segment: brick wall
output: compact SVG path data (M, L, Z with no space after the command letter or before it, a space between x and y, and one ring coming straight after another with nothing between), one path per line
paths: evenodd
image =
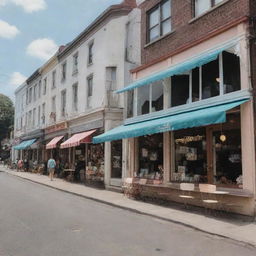
M162 0L147 0L140 5L142 12L142 64L147 64L159 58L172 53L178 48L189 44L193 42L222 27L227 24L249 15L249 0L230 0L222 5L192 22L190 22L193 18L193 9L192 0L172 0L172 25L174 32L158 41L145 47L147 43L146 38L147 38L146 27L147 17L146 13L149 10Z

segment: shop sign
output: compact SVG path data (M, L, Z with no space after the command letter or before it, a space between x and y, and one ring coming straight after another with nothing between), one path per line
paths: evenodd
M53 133L57 131L63 130L67 128L67 122L65 122L63 123L57 124L53 126L49 127L45 129L45 134Z
M194 142L203 140L203 136L198 135L196 136L188 136L181 138L175 140L176 145L177 144L179 143L186 144L190 142Z

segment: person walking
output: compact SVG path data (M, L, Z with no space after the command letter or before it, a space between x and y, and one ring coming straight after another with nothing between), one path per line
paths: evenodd
M53 181L54 174L56 165L56 161L51 157L48 161L47 165L49 174L50 180Z

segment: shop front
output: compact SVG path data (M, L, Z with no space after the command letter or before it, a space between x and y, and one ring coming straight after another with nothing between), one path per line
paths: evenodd
M248 215L254 215L255 201L255 158L253 100L250 87L248 68L248 52L244 49L248 42L243 37L229 39L223 43L223 35L186 51L186 55L182 53L172 58L174 63L170 66L165 62L156 64L155 70L160 68L164 69L152 74L152 67L139 71L136 75L137 80L132 84L119 91L120 92L133 91L134 97L133 117L125 120L123 125L113 129L100 136L94 137L94 143L99 143L123 139L128 148L125 158L126 177L133 177L135 181L143 180L143 195L151 195L173 201L184 202L180 197L182 183L194 184L195 188L192 193L195 200L188 203L203 207L200 190L200 184L214 185L219 193L217 197L221 204L227 206L226 210ZM214 45L210 50L209 45Z

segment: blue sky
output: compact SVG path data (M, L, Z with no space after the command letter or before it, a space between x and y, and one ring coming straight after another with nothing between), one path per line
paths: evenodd
M68 43L93 21L99 14L112 4L120 3L122 0L0 0L0 92L14 99L14 91L23 80L28 77L39 67L43 64L46 60L57 48L55 47Z

